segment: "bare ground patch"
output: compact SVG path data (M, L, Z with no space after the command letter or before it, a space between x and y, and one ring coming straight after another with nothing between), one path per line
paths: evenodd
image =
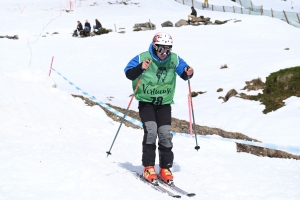
M283 151L269 149L255 146L236 143L237 147L237 152L244 152L259 156L263 156L279 158L292 158L300 161L300 156L295 155L287 153ZM196 125L196 130L197 134L202 135L218 135L224 138L228 138L235 139L250 141L261 142L261 141L254 139L240 133L236 132L228 132L218 128L212 128L205 126ZM171 131L176 132L189 134L189 122L184 120L180 120L172 117L172 126ZM112 118L114 121L121 122L121 117L114 114L95 102L81 95L71 95L74 97L80 98L89 106L100 106L110 118ZM130 109L127 115L140 121L139 113ZM126 109L121 108L108 103L106 104L122 113L125 113ZM124 121L124 126L131 127L137 129L141 129L141 128L125 120Z

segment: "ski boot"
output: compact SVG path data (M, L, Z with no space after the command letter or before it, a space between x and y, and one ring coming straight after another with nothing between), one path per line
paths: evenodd
M168 184L169 185L170 185L174 184L173 179L174 178L170 170L170 169L165 168L161 168L160 170L160 174L159 175L161 180Z
M158 180L156 179L158 179L155 171L154 166L145 166L144 168L143 177L152 184L154 185L158 185Z

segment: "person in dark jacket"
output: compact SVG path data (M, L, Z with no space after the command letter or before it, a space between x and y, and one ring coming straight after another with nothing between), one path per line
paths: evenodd
M101 24L98 20L99 19L95 19L96 25L93 26L94 32L96 28L98 31L102 29L102 25Z
M195 7L191 7L192 12L189 16L188 14L188 23L190 24L191 21L194 21L194 18L198 17L197 16L197 11L193 8Z
M88 23L88 19L87 21L86 19L85 26L84 30L87 32L89 32L91 30L91 26L89 22Z
M176 74L185 81L193 77L194 70L184 60L175 53L172 52L173 41L172 36L167 33L157 33L153 38L148 50L132 58L124 70L127 78L132 81L133 91L137 86L138 82L141 82L135 93L135 98L140 102L138 107L140 117L143 124L144 134L142 145L142 164L144 167L143 177L148 181L154 183L157 181L157 176L155 170L156 142L158 136L158 151L159 155L160 177L165 183L171 183L174 177L170 170L173 164L174 156L172 149L173 148L171 128L171 106L174 102L173 100L176 87Z
M83 29L82 25L80 21L77 21L77 29L75 30L74 31L73 35L71 36L76 37L78 36L77 31L80 33L84 30Z

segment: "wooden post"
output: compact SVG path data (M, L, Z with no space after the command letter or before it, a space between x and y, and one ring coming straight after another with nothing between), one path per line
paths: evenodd
M149 20L151 31L152 29L153 31L152 26L150 19Z
M251 12L249 7L249 15L251 15Z
M263 15L263 5L261 5L261 15Z
M213 4L212 7L212 11L214 11L213 8Z
M192 5L194 8L194 0L192 0Z
M223 5L223 10L225 13L225 9Z
M233 5L233 10L235 14L235 9Z
M202 10L204 10L204 6L202 2Z
M300 19L298 14L296 14L299 22L300 24Z
M289 24L288 18L287 17L285 11L283 9L283 12L285 16L287 23Z
M114 25L115 29L115 32L117 32L115 23Z
M241 6L241 12L243 15L243 11Z
M272 8L271 7L272 18L274 18L274 16Z
M183 6L185 4L184 1L184 0L183 1Z

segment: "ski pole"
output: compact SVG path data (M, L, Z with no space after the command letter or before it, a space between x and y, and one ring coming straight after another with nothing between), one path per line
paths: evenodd
M189 98L191 98L189 94L188 96L188 101L189 115L189 121L190 129L189 127L190 133L191 137L193 133L192 126L191 111L191 99Z
M126 111L125 112L124 116L123 116L119 127L113 141L109 150L110 151L105 152L107 153L107 158L110 154L111 156L111 150L113 146L119 132L125 118L128 112L130 106L132 102L133 98L134 97L137 90L144 74L145 73L145 69L142 74L141 75L141 76L138 81L136 87L129 103Z
M198 151L200 148L200 146L198 146L197 137L195 122L194 112L193 108L193 104L192 100L191 91L190 80L190 76L188 76L188 84L189 92L191 103L191 108L193 120L193 126L195 137L196 144L195 149ZM187 71L189 68L190 67L187 67Z

